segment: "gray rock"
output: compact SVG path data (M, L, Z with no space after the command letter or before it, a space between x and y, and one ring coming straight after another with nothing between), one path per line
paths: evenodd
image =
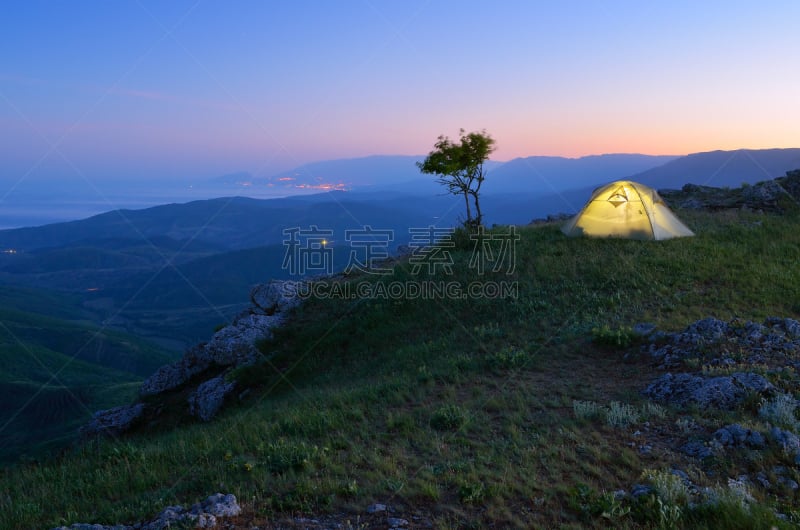
M296 282L276 280L273 280L268 283L256 285L250 290L250 299L253 306L253 312L258 314L271 316L277 313L284 313L296 306L299 302L296 289Z
M164 530L178 528L184 528L188 523L193 528L217 528L218 518L233 517L241 514L241 509L234 495L217 493L208 497L203 502L193 505L188 511L181 506L170 506L166 508L154 519L148 522L132 526L118 525L107 526L95 524L76 523L69 527L65 526L59 527L52 530Z
M192 378L214 366L239 366L254 363L261 354L256 347L257 340L270 337L273 329L283 323L284 317L278 314L272 316L249 314L239 318L232 324L217 331L208 343L196 345L188 350L180 360L161 367L153 374L145 380L140 389L140 397L154 395L180 387Z
M409 526L409 521L405 519L400 518L388 517L387 522L390 528L398 528L405 527Z
M745 428L737 424L731 424L717 430L713 436L721 445L728 447L738 447L745 446L756 449L763 449L766 444L764 437L760 432Z
M251 314L239 318L232 324L223 328L216 332L208 343L204 347L204 354L211 363L223 366L239 366L254 363L261 354L255 346L258 340L271 337L273 329L283 324L285 317L280 314L270 315Z
M387 511L387 506L383 504L377 503L376 503L367 507L367 513L371 514L379 512L383 512Z
M755 477L755 482L757 482L763 487L768 490L771 486L771 484L768 479L765 473L763 472L758 472Z
M773 441L784 449L785 451L796 454L800 453L800 437L789 431L783 430L777 427L773 427L770 431L770 435Z
M639 484L634 484L631 490L631 496L634 498L642 497L643 496L649 495L654 492L653 488L647 485Z
M763 376L753 373L743 373L739 372L729 376L707 377L683 373L673 375L669 373L660 377L645 389L644 394L656 401L683 406L689 404L695 404L704 408L732 409L751 391L761 393L769 392L773 387Z
M714 342L718 341L725 337L729 329L728 324L725 322L713 317L709 317L704 319L699 320L688 326L685 333L698 336L705 341Z
M227 395L233 391L235 387L235 382L226 382L224 375L220 375L201 384L188 398L190 414L204 421L208 421L212 419L221 407Z
M772 317L766 319L763 325L755 322L735 320L727 323L713 317L709 317L690 324L684 331L667 335L656 340L657 332L649 336L650 344L643 347L644 351L660 361L660 369L671 369L682 366L684 358L699 358L708 364L716 366L725 366L737 364L765 364L768 360L781 362L790 367L800 352L800 323L791 319ZM731 355L731 351L739 354L735 360Z
M800 487L796 481L788 477L781 476L777 479L780 484L789 489L793 491L797 491Z
M84 436L94 436L101 435L116 436L130 429L134 422L141 417L144 411L144 404L138 403L133 405L121 406L110 409L98 411L93 414L91 421L80 429L80 433Z
M788 176L736 188L721 188L690 184L685 185L681 190L659 190L659 194L669 202L679 204L682 208L711 210L732 209L778 212L784 211L781 199L787 199L794 202L793 193L797 189L796 177L791 176L787 172Z
M233 517L241 514L241 508L238 504L236 497L232 494L227 494L217 493L208 497L200 503L193 505L190 510L190 513L195 514L207 513L219 517Z
M707 458L713 456L713 450L701 441L689 441L680 448L681 452L690 456L701 459Z
M175 362L161 367L143 382L139 392L141 397L158 394L179 387L193 377L208 369L212 363L204 348L205 344L199 344L186 351L182 358Z
M787 337L791 339L800 339L800 322L790 318L770 317L766 319L765 324L773 329L773 330L781 332Z

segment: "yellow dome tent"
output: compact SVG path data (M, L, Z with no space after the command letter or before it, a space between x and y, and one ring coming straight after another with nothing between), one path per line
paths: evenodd
M655 190L647 186L631 181L616 181L596 189L583 209L562 227L562 231L568 236L613 237L648 240L660 240L694 235L692 231L681 222L667 206Z

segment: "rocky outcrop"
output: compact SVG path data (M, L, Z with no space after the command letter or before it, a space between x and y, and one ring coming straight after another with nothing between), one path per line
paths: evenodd
M294 282L274 280L266 284L256 286L250 291L251 307L237 316L232 323L217 331L208 342L190 347L179 360L161 367L145 380L139 390L139 398L146 398L177 389L187 387L190 383L199 385L189 394L188 405L191 414L206 422L216 414L223 404L227 395L234 389L234 384L226 382L219 374L226 373L236 367L252 364L258 360L261 354L257 346L259 340L271 337L273 330L285 323L289 311L300 303ZM147 400L148 405L141 403L98 412L93 416L92 421L80 430L85 435L117 435L124 432L138 419L157 408ZM202 382L201 376L207 372L213 377Z
M692 404L704 408L716 408L726 410L732 409L744 399L750 391L764 395L774 388L772 384L759 374L738 372L728 376L707 377L685 373L675 374L668 373L660 377L645 389L644 394L653 400L667 404L682 406Z
M70 526L58 527L52 530L164 530L174 528L214 528L218 527L218 518L233 517L241 515L241 509L234 495L217 493L208 497L202 502L194 505L187 509L180 506L171 506L166 508L154 519L148 522L131 525L108 525L77 523Z
M225 377L220 375L201 384L190 396L188 400L190 414L204 421L208 421L214 417L223 404L226 397L235 389L235 382L226 382Z
M110 409L98 411L93 414L91 421L80 429L80 434L86 437L107 435L110 436L116 436L125 432L141 417L144 411L144 405L140 403L137 404L117 407Z
M161 367L143 382L139 392L142 397L161 393L176 388L211 367L211 359L207 354L203 344L194 346L185 352L182 358L175 362Z
M766 444L765 438L760 432L750 429L745 428L738 424L731 424L717 430L713 436L716 441L724 447L746 447L756 449L763 449Z
M270 337L273 329L283 324L287 312L299 303L292 287L294 283L275 280L267 284L255 286L251 291L250 296L253 305L249 309L237 316L231 324L217 331L208 342L191 347L178 361L160 368L144 382L140 390L140 395L144 397L161 393L182 386L199 374L213 367L234 367L253 363L261 356L256 345L259 340Z
M672 369L681 365L686 358L697 358L712 366L723 366L740 364L784 366L799 367L796 360L800 350L800 322L789 318L769 317L761 324L756 322L737 320L727 322L711 317L691 323L684 331L671 334L658 334L650 344L645 347L645 351L660 362L660 367L664 369Z
M694 184L687 184L680 190L659 190L659 194L672 205L685 209L719 210L726 209L746 209L767 212L775 212L780 213L792 208L796 209L800 200L800 170L787 172L786 176L732 189L698 185Z
M289 310L298 305L299 301L294 288L295 284L291 282L286 282L274 281L269 283L256 285L250 292L250 298L254 314L273 315L280 313L285 313Z

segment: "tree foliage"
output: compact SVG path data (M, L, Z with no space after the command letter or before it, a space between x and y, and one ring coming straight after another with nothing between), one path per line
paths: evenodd
M422 163L418 161L417 165L422 173L437 175L437 181L446 187L449 193L456 195L463 195L465 201L466 211L465 226L472 228L482 225L482 213L480 207L479 194L481 186L485 178L484 164L495 148L495 140L485 131L465 133L464 129L460 129L458 142L454 141L443 135L439 136L434 148ZM473 198L475 214L473 218L470 196Z

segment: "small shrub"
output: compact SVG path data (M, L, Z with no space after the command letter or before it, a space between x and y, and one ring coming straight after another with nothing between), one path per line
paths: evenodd
M790 394L781 394L770 400L763 402L758 412L760 417L767 421L792 430L797 431L799 426L797 418L795 414L797 407L797 402Z
M482 482L463 482L458 489L458 493L460 501L465 504L478 504L485 498L485 488Z
M696 424L694 420L690 418L680 418L675 421L676 427L684 434L688 434L692 432L695 428L697 424Z
M649 480L656 493L657 497L663 501L666 505L684 505L688 502L689 492L687 487L682 478L668 471L660 471L648 470L644 472L645 477Z
M656 403L648 401L642 405L641 409L641 413L642 417L647 418L653 418L664 419L666 416L666 409L662 406Z
M589 420L603 418L606 414L606 409L594 401L585 401L573 400L573 411L576 417L576 418Z
M451 430L457 430L464 426L468 419L468 415L466 411L457 405L446 405L436 410L432 415L430 421L431 428L442 431Z
M483 324L474 327L473 332L475 336L481 339L494 338L501 338L505 336L504 331L500 327L498 323L494 322Z
M610 405L606 417L607 424L613 427L624 427L636 423L639 418L639 414L633 406L614 401L610 403Z
M318 453L318 448L315 446L310 446L304 442L291 442L284 439L280 439L274 442L258 444L258 453L263 459L264 464L271 472L280 474L290 470L301 471L309 467Z
M601 347L616 348L627 348L634 344L637 337L634 333L631 327L624 326L617 328L612 328L605 323L603 326L592 328L592 339L593 343Z
M740 480L728 479L728 483L727 487L715 487L708 492L708 502L715 505L719 505L727 507L732 507L747 511L750 503L754 500L746 483Z
M490 369L511 369L523 367L526 363L528 359L527 355L524 351L509 346L498 351L486 357L486 363Z
M625 505L622 499L617 498L613 493L607 492L597 493L590 487L584 484L578 484L575 488L571 489L569 495L569 505L586 519L593 517L600 517L610 520L615 520L620 519L629 514L631 510L630 506Z

